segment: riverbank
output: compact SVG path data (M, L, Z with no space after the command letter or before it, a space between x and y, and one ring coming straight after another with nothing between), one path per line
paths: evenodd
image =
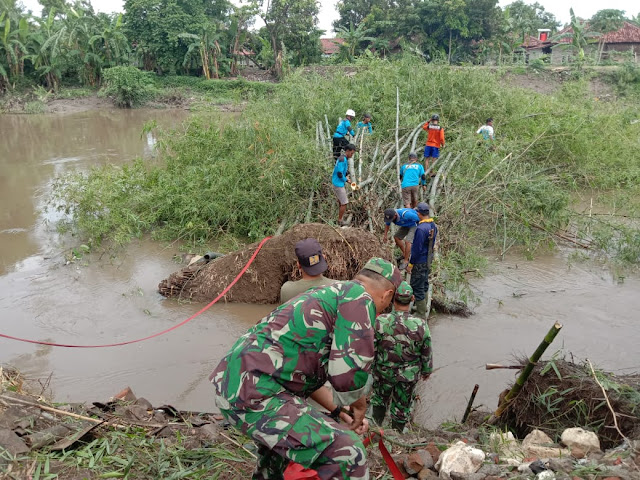
M220 414L184 411L169 405L154 406L127 387L109 399L100 399L90 405L81 403L67 404L52 403L46 399L47 384L30 382L13 369L0 369L0 453L0 473L3 478L62 479L132 478L139 479L179 478L238 480L249 478L255 463L256 446L253 442L230 427ZM388 430L384 436L385 444L404 477L417 479L442 478L453 480L492 480L512 478L570 479L638 478L640 442L630 438L606 450L595 433L574 428L543 432L534 428L519 440L512 433L483 423L486 414L474 412L466 425L448 422L433 430L426 430L413 425L404 435ZM377 436L367 451L372 478L389 478L389 468L379 449ZM601 378L609 378L602 371Z

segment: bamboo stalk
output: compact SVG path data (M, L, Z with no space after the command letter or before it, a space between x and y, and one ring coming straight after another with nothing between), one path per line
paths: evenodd
M474 388L470 397L466 408L461 422L462 424L466 423L466 421L468 417L471 412L473 404L474 401L479 388L479 384L475 384Z
M325 118L326 132L326 136L329 140L331 138L330 129L328 119L328 117L325 113L324 118Z
M541 356L553 341L563 326L560 323L556 322L549 331L530 358L527 364L518 377L512 388L498 407L493 416L492 420L498 418L505 410L513 398L515 398L522 388L530 375Z

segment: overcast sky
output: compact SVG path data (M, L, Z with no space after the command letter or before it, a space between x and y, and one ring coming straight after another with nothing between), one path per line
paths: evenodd
M565 23L569 22L569 9L573 6L577 16L584 18L590 18L594 13L603 8L608 8L624 10L628 16L640 14L640 2L636 0L608 0L604 5L601 1L589 0L538 0L546 9L554 14L559 21ZM336 0L320 0L321 7L319 18L319 27L326 31L325 36L332 36L332 22L338 17L335 8ZM90 0L96 11L111 12L122 11L122 0ZM22 0L25 6L38 14L41 8L37 0ZM514 0L499 0L500 7L507 5ZM528 3L536 2L524 0ZM258 27L263 26L258 23Z

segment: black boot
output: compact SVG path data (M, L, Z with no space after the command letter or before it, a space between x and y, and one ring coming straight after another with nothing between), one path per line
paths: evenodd
M399 422L392 420L391 425L391 427L399 433L403 433L406 423L402 422Z
M382 424L386 415L386 408L383 406L373 406L372 413L373 420L375 421L378 426L382 426Z

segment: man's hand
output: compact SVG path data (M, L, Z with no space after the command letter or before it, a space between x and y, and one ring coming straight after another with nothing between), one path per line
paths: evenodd
M412 264L409 264L406 269L406 272L409 274L411 274L413 266Z
M350 410L353 417L353 422L349 426L350 429L357 432L363 424L367 406L366 401L366 397L363 396L355 402L350 405Z
M369 421L365 418L362 423L362 425L354 430L355 434L362 435L367 433L369 429ZM340 419L343 423L351 428L351 425L354 421L350 414L344 413L346 412L341 412ZM346 407L344 408L350 410L350 407Z

